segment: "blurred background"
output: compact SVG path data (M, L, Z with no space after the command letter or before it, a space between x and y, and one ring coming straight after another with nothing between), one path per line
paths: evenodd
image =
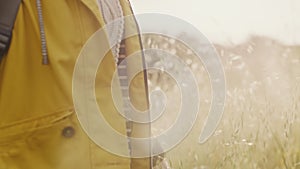
M300 44L300 21L298 17L300 16L300 0L228 0L224 1L214 0L163 0L159 1L153 0L131 0L135 13L156 12L172 15L183 19L194 25L212 41L215 43L219 43L228 45L237 44L247 40L251 35L266 36L271 37L282 42L290 44Z
M178 169L271 169L300 169L300 19L300 0L228 0L224 1L210 0L163 0L159 1L153 0L132 0L132 4L136 13L155 12L169 14L183 19L196 26L214 45L222 61L225 73L227 86L226 97L226 103L223 118L213 136L203 144L198 144L198 138L211 104L211 86L208 75L202 63L188 47L173 39L167 37L155 35L143 35L144 48L155 48L164 50L177 55L189 66L196 76L201 96L200 110L196 124L189 135L177 146L166 154L172 167ZM153 124L153 135L158 135L172 126L176 118L180 104L180 93L175 81L163 71L149 71L149 88L154 89L160 89L164 90L168 99L166 110L163 116ZM163 58L150 61L155 62L163 68L167 66L177 69L175 65ZM178 36L188 36L183 30ZM193 42L192 36L189 41Z

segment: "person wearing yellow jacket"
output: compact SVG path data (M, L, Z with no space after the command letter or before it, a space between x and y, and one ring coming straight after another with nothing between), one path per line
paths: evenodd
M0 169L134 169L151 169L151 158L131 158L121 157L106 151L94 143L83 130L76 117L72 97L72 76L76 61L83 46L94 33L105 25L109 17L104 15L106 9L97 2L106 3L110 0L22 0L16 18L9 50L0 63ZM104 116L115 129L126 135L126 122L113 105L111 93L104 84L110 82L116 66L113 50L105 56L100 66L101 71L97 74L96 85L97 100ZM141 110L146 110L148 106L146 74L141 72L134 78L130 87L130 99L134 106ZM140 38L137 36L123 40L126 56L141 50ZM141 125L133 122L130 135L137 137L149 137L151 127L147 124ZM121 0L117 2L122 11L121 15L131 15L132 11L128 0ZM124 26L124 31L139 31L134 20L128 20ZM127 63L127 67L136 66L143 66L143 56L137 56L132 63Z

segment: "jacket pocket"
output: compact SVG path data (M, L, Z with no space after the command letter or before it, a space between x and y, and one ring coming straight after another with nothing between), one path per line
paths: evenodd
M84 169L90 169L90 141L80 127L80 126L72 109L68 111L61 112L48 116L37 119L33 119L3 127L0 128L0 169L4 168L7 169Z

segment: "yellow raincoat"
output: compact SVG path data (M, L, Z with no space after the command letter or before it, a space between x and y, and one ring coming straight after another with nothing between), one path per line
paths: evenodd
M22 0L17 16L10 48L0 65L0 169L127 169L131 168L138 169L145 169L150 168L150 158L138 159L131 159L117 156L102 149L92 142L82 129L75 115L72 97L72 76L76 60L84 44L93 33L103 26L104 22L95 0L42 0L44 24L50 65L41 65L41 47L40 32L36 4L36 0ZM102 93L98 98L99 106L103 108L104 115L114 128L125 134L125 120L119 115L114 107L110 91L102 84L108 84L115 69L114 57L109 53L100 66L104 71L99 71L96 81L97 88L95 93ZM140 73L134 80L130 89L131 101L138 109L145 110L148 105L147 101L144 74ZM141 49L138 37L132 37L125 40L127 55ZM149 135L149 126L133 124L133 135L140 137ZM130 3L126 0L120 0L125 15L131 14ZM136 22L126 22L125 30L137 30ZM129 63L128 66L142 66L142 57L137 57L133 63Z

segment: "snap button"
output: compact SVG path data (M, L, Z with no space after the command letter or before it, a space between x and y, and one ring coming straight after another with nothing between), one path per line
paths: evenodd
M62 132L62 135L67 138L71 138L75 133L75 129L73 127L69 126L67 127L65 127Z

